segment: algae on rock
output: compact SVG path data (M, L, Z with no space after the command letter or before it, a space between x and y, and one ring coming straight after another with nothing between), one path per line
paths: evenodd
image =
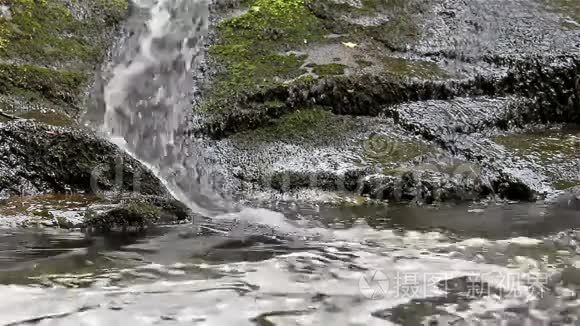
M327 108L316 106L298 108L294 111L277 119L272 121L270 125L258 128L254 130L240 133L232 137L237 141L241 141L250 143L271 142L294 143L322 143L331 141L336 139L339 135L343 136L355 128L355 123L348 118L335 115Z
M223 65L223 69L214 80L206 110L220 110L227 106L232 96L244 91L258 89L263 86L270 86L288 79L296 78L305 72L300 68L304 62L305 56L285 53L291 50L297 51L306 44L321 40L326 32L319 19L312 14L304 4L303 0L251 0L243 3L249 8L248 12L240 16L231 18L219 24L217 31L218 42L210 48L210 54L218 64Z
M315 65L313 68L313 73L319 76L324 77L324 76L343 75L345 72L346 65L335 63L330 63L332 64Z
M7 8L7 14L0 17L0 99L0 109L13 112L17 115L30 109L41 111L45 109L57 110L65 113L74 119L80 114L84 91L90 81L94 69L104 58L107 48L112 41L115 28L123 19L128 8L128 0L69 1L61 0L10 0L1 0L0 4Z
M576 0L542 0L548 8L568 16L580 24L580 2ZM578 25L575 27L578 29Z
M110 231L116 229L120 229L124 230L128 228L135 228L139 230L144 228L156 222L160 217L161 210L157 207L149 203L142 201L129 201L117 207L101 212L88 211L85 215L85 221L86 226L93 228L99 231Z
M495 141L509 149L514 154L522 159L537 163L545 173L545 174L551 178L551 182L556 189L565 189L580 185L580 134L565 130L545 130L534 132L496 137Z
M447 72L442 69L436 64L432 62L413 60L395 57L386 57L382 59L385 70L385 73L397 78L416 78L430 80L444 79L448 77Z

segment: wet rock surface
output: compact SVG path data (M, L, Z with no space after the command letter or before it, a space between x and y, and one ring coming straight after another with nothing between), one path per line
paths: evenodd
M84 216L83 222L80 226L88 229L94 233L99 233L115 231L126 232L132 230L141 231L156 224L172 224L178 222L186 222L202 217L195 214L184 204L168 196L152 196L135 195L119 200L113 201L107 204L100 206L87 207Z
M548 154L548 146L539 145L538 130L576 130L562 125L579 123L578 81L580 34L568 22L577 19L566 3L543 1L522 1L506 4L501 1L475 2L447 1L441 4L430 1L393 2L357 1L298 1L285 4L264 1L242 4L243 11L215 23L215 32L208 53L216 69L208 74L211 80L196 110L192 134L208 138L205 144L225 181L223 192L273 192L273 197L309 188L325 191L344 191L373 198L425 202L479 199L492 194L514 200L533 200L576 185L578 159L573 157L574 131L562 131L570 136L559 152ZM529 132L528 147L540 147L535 152L552 157L547 160L539 160L520 152L510 137ZM364 152L375 143L387 143L379 156L394 161L396 167L386 168ZM395 146L402 152L416 152L415 145L409 146L400 138L430 149L405 158L391 152ZM299 13L306 19L302 22L284 22L288 13ZM253 39L258 39L260 53L247 46Z
M134 192L169 198L167 190L147 168L114 145L80 126L79 120L86 110L86 93L95 78L95 68L104 60L128 9L128 1L17 1L2 2L2 15L0 19L0 110L0 197L8 202L2 208L2 225L76 227L84 224L84 210L102 199L102 194Z
M16 0L2 3L4 13L0 18L0 73L2 81L0 87L0 110L17 117L31 118L46 123L60 125L73 123L84 111L84 94L92 82L95 67L105 58L108 48L115 37L117 27L125 17L128 7L128 2L124 0L77 1L73 2L61 0L40 2Z
M526 1L511 4L508 12L499 1L480 3L415 1L407 3L308 1L273 2L262 0L241 4L214 5L214 25L207 55L212 68L198 73L209 78L196 102L191 135L200 138L200 150L221 177L216 189L238 199L275 198L299 193L306 189L397 201L432 202L481 199L493 195L520 200L531 200L576 185L578 178L577 157L559 153L547 154L547 146L538 145L544 138L519 139L516 134L534 134L545 128L558 129L560 124L577 123L580 110L578 95L578 30L562 23L576 17L565 15L567 4ZM32 191L86 191L88 186L60 180L87 176L73 161L73 175L56 175L53 181L35 181L28 185L30 176L15 172L5 183ZM35 121L61 126L74 126L78 113L71 114L47 107L39 111L23 113ZM123 6L115 7L114 14L81 5L72 9L74 19L122 17ZM565 131L568 137L560 152L574 149L574 132ZM110 175L97 182L98 187L111 188ZM231 5L239 7L236 15L229 16ZM75 66L76 58L68 58L68 66ZM291 20L298 14L306 18L300 21ZM532 155L540 151L541 161ZM19 193L7 187L4 192ZM30 69L33 78L40 75Z
M52 228L80 230L95 234L111 232L132 232L141 231L155 224L166 224L185 223L202 217L193 213L187 206L168 196L159 196L132 194L128 195L116 194L99 195L91 194L52 194L12 197L3 200L0 209L0 228Z
M115 190L161 196L169 195L159 179L139 162L116 146L90 132L77 129L54 127L24 121L0 124L0 131L2 140L0 170L1 193L3 197L52 192L59 193L76 192L97 193Z

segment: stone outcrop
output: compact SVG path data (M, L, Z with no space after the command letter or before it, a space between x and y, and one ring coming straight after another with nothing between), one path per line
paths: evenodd
M577 129L569 126L580 122L580 92L578 74L580 59L577 8L568 8L569 3L528 1L507 4L499 0L484 3L419 1L347 1L325 0L279 2L256 0L243 3L234 17L226 15L216 23L208 53L212 69L205 73L209 78L195 111L191 134L206 139L206 148L226 182L224 192L257 194L262 199L264 191L275 198L294 196L306 189L355 194L370 198L425 202L482 199L492 194L511 199L532 200L579 183L578 158L572 149L578 146ZM545 144L552 136L566 139L565 145L555 147ZM377 153L369 153L369 148L378 145Z

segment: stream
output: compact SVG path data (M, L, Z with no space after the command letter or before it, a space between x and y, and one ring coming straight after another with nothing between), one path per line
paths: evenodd
M1 325L119 325L124 324L153 325L308 325L332 323L339 325L383 325L391 323L406 325L502 325L510 320L519 326L523 320L533 325L575 324L580 303L577 298L578 274L578 219L569 212L546 212L541 204L492 204L484 207L453 206L434 208L371 208L300 210L293 212L294 220L287 223L296 227L291 233L241 227L233 237L229 221L208 226L193 224L160 227L142 234L91 236L78 232L48 230L3 230L1 234L0 279L4 304L0 308Z

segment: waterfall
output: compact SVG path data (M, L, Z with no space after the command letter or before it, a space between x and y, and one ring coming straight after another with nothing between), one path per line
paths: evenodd
M128 19L125 24L123 36L112 55L112 61L104 73L106 82L103 87L104 116L101 129L112 140L155 171L177 198L190 206L194 211L207 215L229 211L231 204L212 190L211 168L204 163L202 153L196 152L195 141L186 136L187 122L192 113L192 98L196 85L193 77L207 31L209 13L207 0L132 0Z

